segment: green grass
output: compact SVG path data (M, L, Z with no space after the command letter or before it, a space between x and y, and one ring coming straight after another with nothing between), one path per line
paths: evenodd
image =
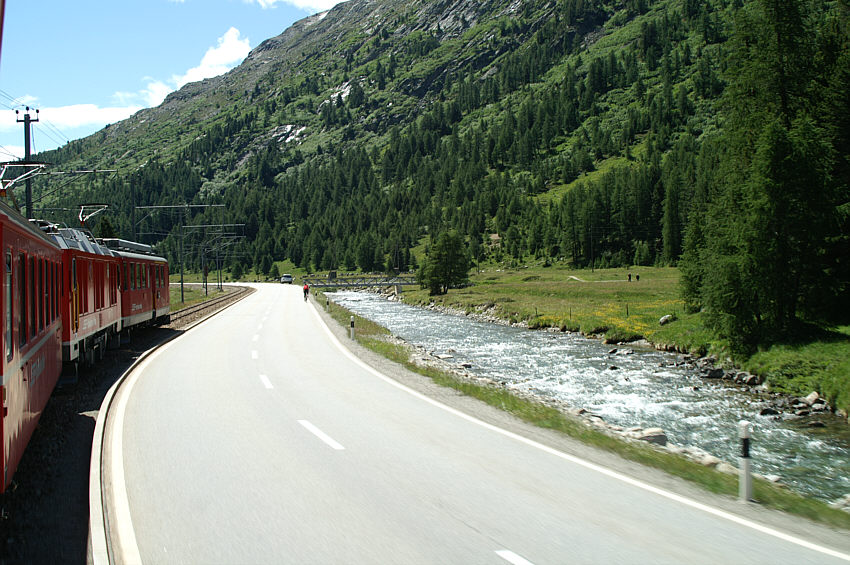
M209 286L209 294L207 295L202 287L194 285L184 285L183 296L184 301L181 303L181 290L179 285L170 286L170 302L172 311L176 310L216 298L222 295L211 283Z
M532 328L551 327L566 329L576 328L588 335L604 334L613 341L629 341L640 338L651 339L662 330L658 319L667 314L673 314L679 318L684 317L684 306L678 295L678 273L677 269L643 267L631 269L574 270L558 266L515 269L489 268L471 277L472 286L462 289L454 289L444 296L429 296L426 290L405 291L404 298L406 302L416 304L436 303L468 311L494 307L498 317L516 322L525 322ZM633 277L631 284L627 280L630 271ZM640 282L635 281L635 275L640 275Z
M804 396L815 390L827 398L832 405L840 407L846 411L850 411L850 341L850 326L842 326L819 339L795 344L776 344L755 354L743 363L743 367L750 372L763 375L768 378L773 390L791 395Z
M348 326L352 315L355 319L355 338L360 344L414 372L424 375L440 385L451 388L503 410L539 427L555 430L584 443L616 454L622 457L666 472L699 485L711 492L734 497L738 491L737 477L696 463L686 458L639 443L632 442L603 433L580 420L551 407L515 396L501 388L485 386L470 382L432 367L422 367L411 362L408 350L403 346L388 341L389 330L358 316L331 302L329 310L330 315L343 326ZM763 505L839 528L850 529L850 514L833 508L821 501L804 497L764 480L754 479L753 496ZM320 295L318 299L323 304L326 299Z

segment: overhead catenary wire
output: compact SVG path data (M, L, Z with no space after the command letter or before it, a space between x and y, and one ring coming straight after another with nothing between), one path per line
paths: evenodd
M48 120L44 119L42 115L39 124L41 132L58 146L65 145L71 141L70 137L63 132L60 128ZM13 96L7 92L0 89L0 106L10 110L18 110L27 108L27 104L21 99ZM30 138L34 144L35 137L34 130Z

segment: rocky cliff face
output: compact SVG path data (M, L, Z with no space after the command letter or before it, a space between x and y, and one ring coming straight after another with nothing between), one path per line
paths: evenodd
M528 2L499 0L443 0L420 2L396 0L351 0L337 5L331 10L302 19L277 36L264 41L253 50L240 65L224 75L189 84L170 94L160 106L143 110L126 120L108 127L82 142L86 150L71 153L89 166L137 166L153 156L170 155L191 143L209 125L221 120L224 112L277 99L288 85L308 80L317 85L314 92L328 100L347 86L330 82L329 69L345 65L354 79L368 82L364 74L389 54L399 60L401 80L387 86L384 113L379 108L370 119L374 129L403 121L408 113L398 111L405 103L395 97L412 98L421 107L422 101L440 91L448 77L486 68L530 36L555 10L555 3L537 5L529 24L509 41L496 39L497 29L482 24L498 21L509 22L521 12L529 19ZM429 62L431 52L448 43L453 45L441 57ZM67 162L67 155L59 154L51 158L53 162ZM303 109L317 114L319 105ZM269 124L266 130L271 131L282 124ZM480 25L481 33L469 33Z

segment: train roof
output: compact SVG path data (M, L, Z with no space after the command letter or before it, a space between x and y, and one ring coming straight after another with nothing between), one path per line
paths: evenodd
M168 262L165 258L157 255L136 253L125 251L116 250L112 250L113 255L123 258L130 259L150 261L159 262Z
M107 246L115 255L127 258L150 260L166 262L166 259L155 254L152 246L136 242L115 238L105 238L101 240L103 244Z
M35 236L40 238L48 244L57 245L53 238L47 236L37 225L33 225L32 221L28 221L22 214L1 199L0 200L0 213L6 216L9 220L11 222Z
M110 249L97 242L89 231L74 228L60 227L59 225L41 220L30 220L35 224L62 249L75 249L97 255L110 256L114 255Z

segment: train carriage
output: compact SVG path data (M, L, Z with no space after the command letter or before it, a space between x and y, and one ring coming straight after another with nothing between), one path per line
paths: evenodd
M2 250L4 266L4 279L0 289L0 301L3 311L0 338L2 354L2 373L0 377L0 423L2 478L0 493L5 491L20 461L21 457L60 375L62 365L61 344L61 252L54 243L35 227L4 203L0 203L0 246Z
M169 273L167 259L154 255L151 246L119 239L103 239L104 244L119 258L121 265L120 293L121 299L121 318L123 328L159 323L167 323L170 319Z
M118 336L122 329L118 282L119 278L120 260L106 247L99 244L88 232L71 228L61 228L49 224L42 227L62 251L62 273L63 289L68 290L62 294L62 349L65 373L72 381L76 378L79 367L93 364L97 359L102 358L105 348L109 345L118 343Z
M2 477L0 493L5 492L48 400L64 369L75 377L79 367L96 361L108 345L117 344L119 334L133 327L169 321L168 265L166 259L154 255L151 246L115 239L98 242L87 231L61 227L47 222L29 221L0 200L0 248L3 256L5 279L0 287L2 371L0 375L0 426Z

